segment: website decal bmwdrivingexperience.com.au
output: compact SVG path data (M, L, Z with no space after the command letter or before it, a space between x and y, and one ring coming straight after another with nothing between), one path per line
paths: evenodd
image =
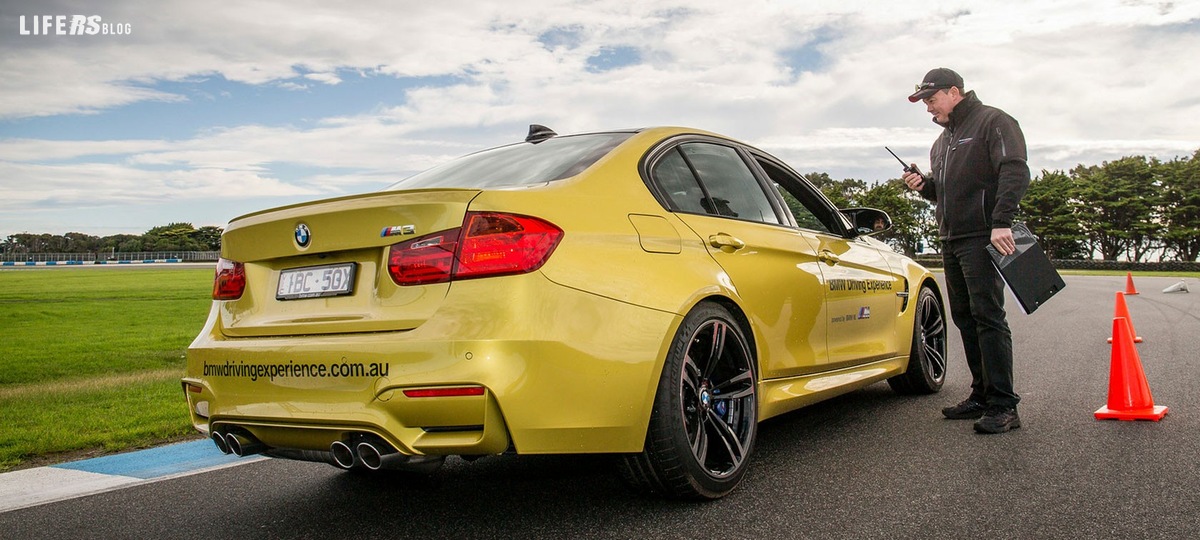
M289 360L287 364L247 364L243 362L226 361L220 364L212 364L204 363L203 372L204 377L219 377L244 378L253 381L268 379L272 381L276 378L364 378L387 377L390 365L383 363L357 363L345 362L326 364L298 363Z

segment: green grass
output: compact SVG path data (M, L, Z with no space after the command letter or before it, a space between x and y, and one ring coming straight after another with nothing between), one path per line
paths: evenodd
M212 270L203 269L69 269L0 271L0 386L93 377L174 367L182 369L184 349L202 328L211 300Z
M0 471L19 466L29 460L56 461L52 456L88 449L98 453L150 446L192 434L179 380L181 370L172 369L129 377L91 379L75 383L46 383L0 389Z
M179 381L184 371L186 347L202 328L211 302L212 269L90 269L0 270L0 470L16 467L32 459L80 450L111 451L146 446L191 433Z

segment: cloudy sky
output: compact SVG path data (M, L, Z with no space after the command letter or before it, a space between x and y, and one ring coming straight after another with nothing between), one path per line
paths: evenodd
M282 204L377 189L455 156L522 139L530 122L549 125L560 133L677 124L723 133L774 153L798 169L875 182L899 176L898 164L883 149L884 144L928 170L928 146L939 131L922 106L904 99L929 68L954 67L984 102L1004 108L1022 123L1035 173L1139 155L1171 159L1200 150L1200 1L1106 0L905 1L804 0L358 1L341 8L328 1L107 1L3 0L0 14L0 238L15 233L139 234L170 221L222 226L238 214ZM81 24L71 36L73 15L82 15Z

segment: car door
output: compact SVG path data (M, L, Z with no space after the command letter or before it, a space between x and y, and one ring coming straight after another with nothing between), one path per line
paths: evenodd
M820 371L827 362L824 322L827 318L819 258L816 247L819 243L812 233L790 226L778 198L767 195L769 187L752 171L748 153L731 143L703 138L692 138L673 142L652 154L648 171L652 187L675 214L705 242L711 255L727 274L729 286L735 290L741 305L754 327L762 378L767 379Z
M755 153L755 163L777 188L797 227L813 232L810 237L820 262L822 287L826 296L828 367L835 368L895 356L898 350L896 327L905 286L904 277L893 272L880 248L868 238L850 230L850 224L816 188L782 164L765 155Z

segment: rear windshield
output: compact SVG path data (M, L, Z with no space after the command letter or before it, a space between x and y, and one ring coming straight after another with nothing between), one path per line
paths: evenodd
M495 148L464 156L417 174L390 186L384 190L397 190L440 187L461 188L482 188L536 184L570 177L578 174L630 137L633 133L598 133L592 134L554 137L536 144L524 142Z

